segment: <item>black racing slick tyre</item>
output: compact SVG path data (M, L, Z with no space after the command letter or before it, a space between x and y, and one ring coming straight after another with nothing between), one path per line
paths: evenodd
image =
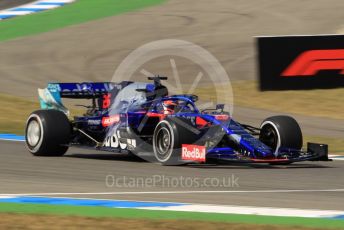
M295 119L289 116L273 116L264 120L261 125L260 130L260 134L259 139L265 144L272 148L276 156L280 148L287 148L301 150L303 143L303 139L301 129L299 125Z
M153 138L153 149L154 155L156 160L163 165L179 165L187 163L181 159L182 144L189 144L194 143L197 139L197 131L188 120L176 117L172 118L167 118L159 122L156 127L154 131Z
M27 121L26 128L26 144L28 149L33 155L38 156L61 156L65 154L68 149L68 146L71 134L71 125L67 117L63 112L56 110L39 110L32 113L29 117Z

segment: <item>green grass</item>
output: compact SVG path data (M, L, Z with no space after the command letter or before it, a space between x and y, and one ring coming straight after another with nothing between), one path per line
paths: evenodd
M38 96L37 98L37 102L33 102L22 98L3 94L0 93L0 105L1 109L0 120L0 133L9 133L23 135L24 133L26 121L31 112L32 112L41 108L38 102ZM85 111L73 107L70 111L70 118L76 115L80 115Z
M165 211L143 210L138 209L116 208L80 206L54 205L36 204L0 203L0 213L38 214L67 215L94 217L107 217L128 218L151 219L162 219L171 220L175 219L186 220L211 221L220 222L243 223L252 224L265 224L291 226L299 226L325 229L334 228L344 228L344 221L337 219L312 218L290 217L279 217L265 216L249 215L227 214L206 213L190 212Z
M19 37L37 34L76 24L98 19L123 13L132 11L164 2L164 0L90 0L77 0L76 2L56 9L24 16L19 16L8 20L0 21L0 41L3 41Z

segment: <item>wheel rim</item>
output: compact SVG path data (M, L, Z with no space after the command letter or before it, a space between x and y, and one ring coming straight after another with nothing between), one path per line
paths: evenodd
M38 144L41 137L41 132L39 123L35 120L31 120L29 124L27 130L27 141L29 145L33 147L37 145Z
M163 160L169 157L170 152L171 148L171 137L170 133L168 129L164 127L162 127L158 132L156 136L156 147L157 155L159 158L159 159Z
M260 133L260 137L259 138L263 143L272 148L275 150L277 148L278 142L278 136L275 129L270 125L267 125L263 127Z

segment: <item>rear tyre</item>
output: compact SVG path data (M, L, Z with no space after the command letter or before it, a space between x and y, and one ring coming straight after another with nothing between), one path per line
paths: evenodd
M153 138L153 149L154 155L157 161L164 165L179 165L189 163L181 160L181 152L182 144L187 144L194 143L197 139L197 135L189 129L192 124L187 119L177 118L167 118L159 122L154 131Z
M265 144L272 148L274 153L276 157L280 148L287 148L301 150L303 143L303 139L301 130L299 125L295 119L289 116L275 116L265 119L262 123L260 129L260 134L259 139Z
M63 112L56 110L39 110L32 113L29 117L27 121L26 128L26 144L28 149L33 155L38 156L61 156L65 154L68 149L69 142L71 133L71 125L67 117Z

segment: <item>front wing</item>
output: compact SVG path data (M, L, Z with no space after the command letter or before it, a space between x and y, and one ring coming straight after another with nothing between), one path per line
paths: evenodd
M310 161L332 161L328 157L328 145L324 144L312 143L307 143L307 151L304 152L302 151L295 152L291 155L286 154L282 156L278 157L262 158L252 158L241 155L242 154L232 155L231 157L225 156L221 154L215 155L217 154L211 154L207 156L207 162L215 161L221 164L236 163L259 163L282 164L287 164L295 162Z

